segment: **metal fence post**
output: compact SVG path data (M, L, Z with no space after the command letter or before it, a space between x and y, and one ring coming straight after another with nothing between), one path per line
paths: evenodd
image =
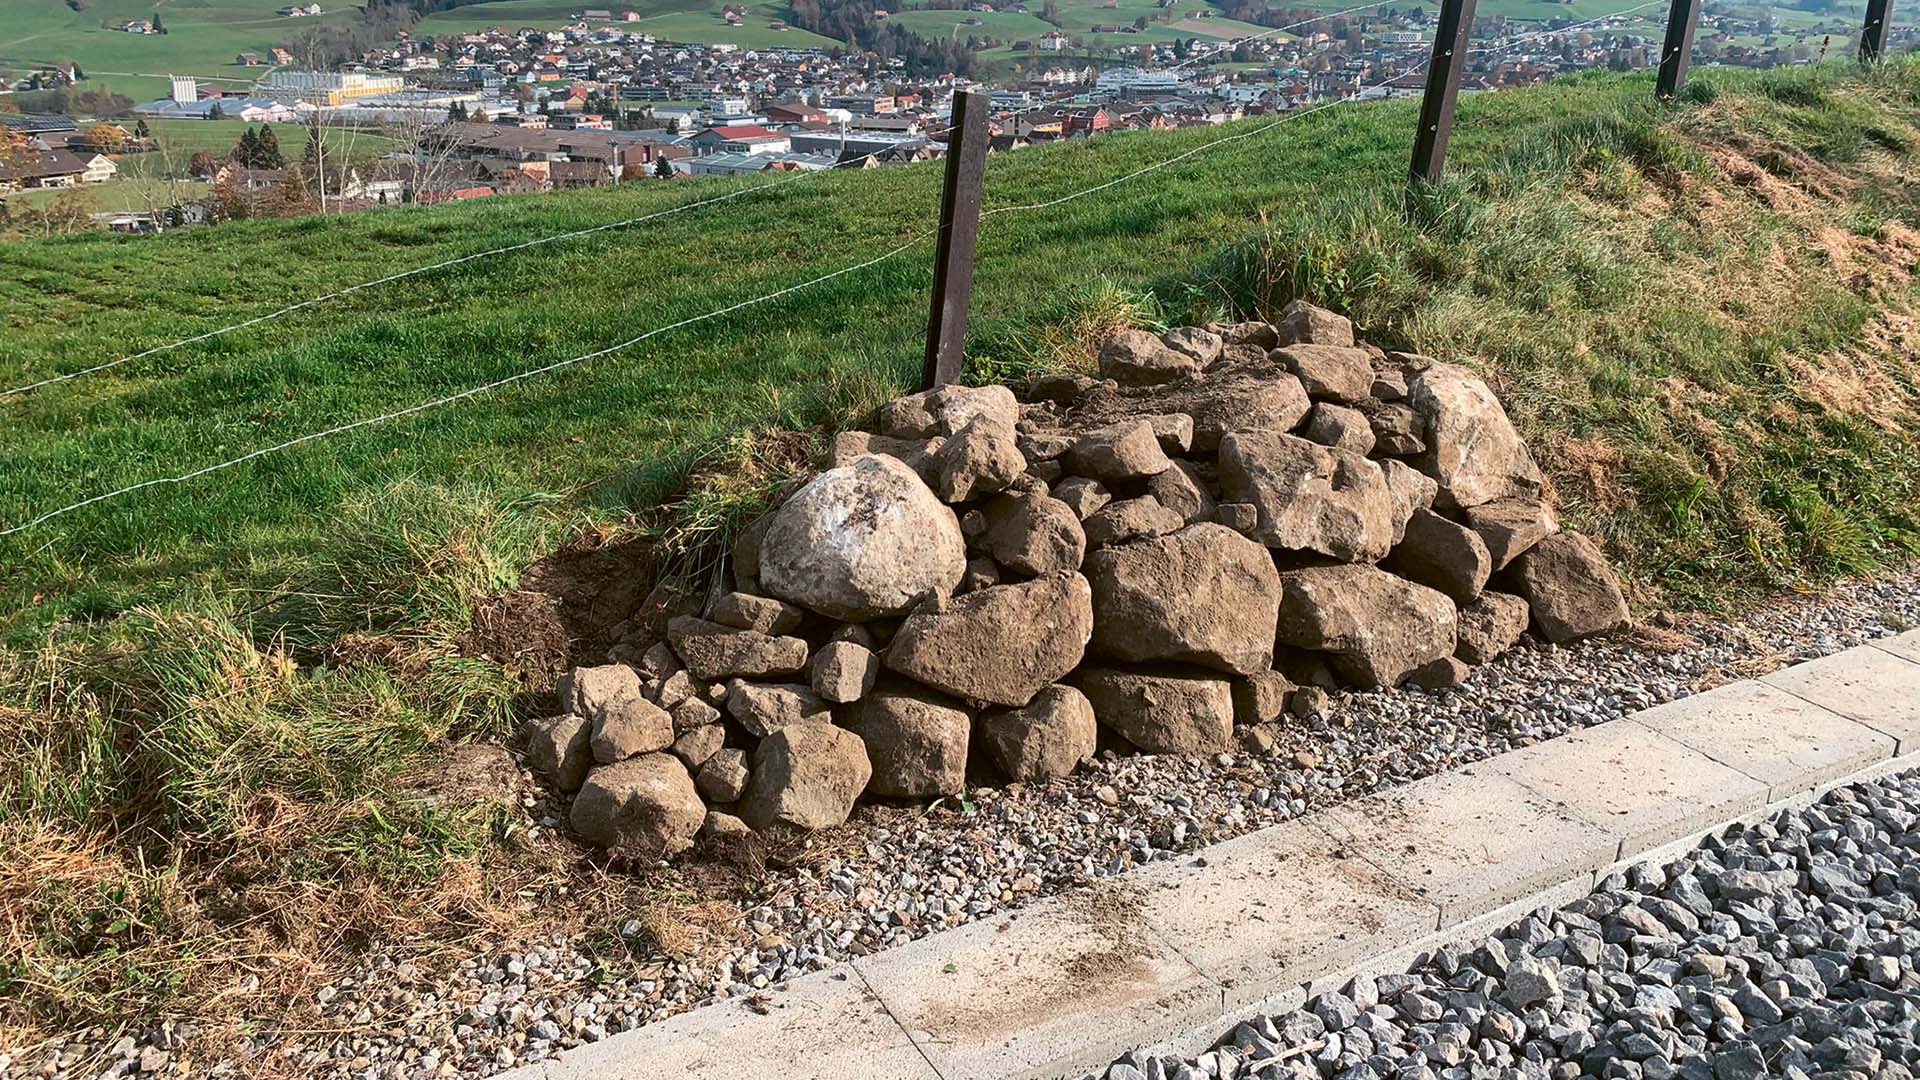
M1893 0L1868 0L1859 53L1861 62L1872 63L1881 60L1892 15Z
M958 381L961 376L987 148L990 99L985 93L955 93L946 153L946 170L935 259L935 272L922 378L923 390Z
M1437 182L1442 174L1476 4L1474 0L1443 0L1430 63L1410 174L1416 181Z
M1656 92L1660 100L1672 100L1686 81L1702 0L1672 0L1664 45L1659 66Z

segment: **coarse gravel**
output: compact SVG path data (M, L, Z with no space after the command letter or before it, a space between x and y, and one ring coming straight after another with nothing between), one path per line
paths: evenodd
M1671 864L1643 863L1606 879L1596 891L1556 909L1542 909L1481 942L1445 946L1403 972L1361 977L1288 1013L1250 1018L1208 1052L1180 1060L1133 1052L1090 1080L1400 1080L1572 1080L1581 1076L1628 1080L1753 1080L1760 1077L1904 1080L1920 1069L1920 973L1920 771L1835 789L1813 806L1711 837Z
M1730 624L1687 618L1569 647L1532 643L1474 671L1464 685L1438 693L1414 688L1333 696L1322 714L1289 723L1277 745L1200 758L1106 754L1070 778L1043 785L976 789L966 801L946 800L925 811L864 806L847 826L816 839L832 855L769 871L730 934L673 959L654 955L614 970L590 958L585 942L561 937L439 963L377 952L355 973L319 990L316 1021L297 1032L256 1031L252 1045L304 1075L335 1080L483 1077L722 998L761 993L797 976L1288 819L1708 689L1920 626L1920 566L1871 580L1842 583L1824 594L1790 598ZM146 1053L191 1038L172 1025L127 1033L94 1031L0 1062L0 1080L29 1076L177 1075L177 1067ZM558 812L538 802L529 809L534 829L557 829ZM248 1063L202 1064L193 1075L247 1075ZM645 940L637 918L615 928L637 946Z

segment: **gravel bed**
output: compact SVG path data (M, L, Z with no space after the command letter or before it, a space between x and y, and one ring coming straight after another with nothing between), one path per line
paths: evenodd
M1243 1022L1217 1048L1188 1060L1164 1060L1135 1053L1106 1069L1103 1080L1420 1080L1489 1077L1564 1080L1587 1076L1633 1080L1744 1080L1766 1076L1902 1080L1920 1069L1920 974L1920 771L1835 790L1814 806L1708 840L1672 865L1640 865L1559 909L1543 909L1476 945L1444 947L1405 973L1358 978L1342 991L1320 995L1298 1010Z
M1104 755L1071 778L1041 786L975 790L963 807L949 800L925 813L881 807L860 808L848 826L815 840L833 853L810 866L772 871L739 921L740 932L677 961L657 958L617 970L604 969L565 937L434 966L398 955L373 955L362 970L319 991L316 1020L299 1033L258 1032L254 1045L305 1075L328 1078L481 1077L725 997L755 994L800 975L1336 803L1464 765L1703 690L1920 625L1920 566L1877 579L1846 583L1823 595L1792 598L1730 625L1687 619L1570 647L1525 646L1479 669L1462 686L1438 693L1414 689L1334 696L1322 714L1293 724L1280 743L1202 759ZM0 1063L0 1077L174 1075L179 1067L147 1052L190 1040L192 1031L91 1032ZM250 1066L201 1064L193 1075L247 1075ZM536 828L557 828L554 813L538 804L530 810ZM642 932L637 919L617 929L630 937Z

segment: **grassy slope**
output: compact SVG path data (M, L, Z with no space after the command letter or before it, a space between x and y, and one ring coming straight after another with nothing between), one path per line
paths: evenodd
M617 16L630 9L642 15L641 21L608 24L672 41L708 44L735 44L745 47L784 47L799 48L844 46L840 41L797 28L773 30L768 23L789 18L789 6L781 0L764 0L746 5L749 14L738 27L728 25L719 14L730 0L636 0L632 3L603 5ZM428 15L415 24L415 34L443 34L479 31L496 25L511 31L524 26L555 27L565 24L584 7L568 0L493 0Z
M15 965L0 971L0 1026L57 1026L166 1008L182 1014L275 1008L208 997L236 980L237 938L262 935L325 968L333 956L286 928L214 915L210 864L246 860L245 911L300 909L375 937L465 933L464 903L509 902L526 869L483 810L424 809L395 792L395 780L448 744L504 731L524 681L455 647L474 603L582 524L616 528L633 504L671 489L694 453L752 464L717 437L755 424L849 417L916 370L929 269L924 245L902 259L482 398L75 514L0 547L10 647L0 654L0 929ZM1372 339L1475 364L1491 376L1549 468L1570 520L1605 537L1647 601L1714 602L1870 566L1913 545L1920 474L1911 311L1920 69L1903 65L1868 80L1839 71L1709 76L1680 108L1656 108L1646 78L1595 77L1463 101L1449 184L1409 202L1401 185L1413 109L1404 102L1324 111L1070 204L986 222L977 277L972 358L982 377L1085 355L1069 332L1118 294L1177 319L1272 308L1298 293L1350 310ZM825 176L622 231L474 263L0 404L0 521L587 350L883 251L931 223L938 169ZM515 199L333 219L247 224L132 241L95 236L0 249L0 367L7 381L87 364L397 268L672 205L751 180ZM1247 128L1104 139L993 159L988 206L1060 195ZM397 904L389 914L348 903L369 887Z

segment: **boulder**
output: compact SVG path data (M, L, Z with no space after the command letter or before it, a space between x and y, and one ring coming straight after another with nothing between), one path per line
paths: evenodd
M1378 462L1393 498L1393 543L1398 545L1404 537L1406 526L1415 510L1431 509L1437 493L1437 483L1404 462L1392 459L1383 459Z
M1230 685L1225 678L1180 674L1139 672L1105 668L1084 669L1076 681L1092 706L1097 720L1145 752L1194 756L1226 751L1232 744L1233 703Z
M1314 552L1345 561L1371 561L1384 557L1393 545L1396 501L1379 466L1364 457L1285 434L1237 433L1226 436L1220 447L1220 481L1223 501L1253 504L1260 513L1256 538L1270 547Z
M1323 401L1314 405L1301 432L1302 437L1314 442L1363 455L1370 453L1374 449L1375 439L1372 427L1365 414L1356 409Z
M1067 468L1075 474L1110 483L1149 477L1171 467L1171 461L1161 448L1149 422L1137 419L1120 422L1085 434L1077 439L1064 458Z
M987 526L979 545L997 563L1025 576L1039 576L1078 568L1083 560L1087 542L1079 514L1068 503L1046 495L1002 495L990 500L984 509Z
M807 642L797 637L767 635L753 631L735 629L689 616L678 616L668 624L668 639L693 677L708 681L740 676L755 677L788 675L804 670L808 652Z
M1275 360L1296 376L1310 397L1353 404L1368 399L1373 381L1373 372L1368 354L1362 349L1315 344L1297 344L1279 347L1273 354Z
M1087 547L1095 549L1143 538L1165 535L1181 528L1186 523L1182 515L1164 506L1154 496L1149 495L1110 503L1089 517L1084 525Z
M681 760L690 771L697 770L724 747L725 729L723 725L715 723L690 730L679 736L671 745L671 752Z
M1458 613L1458 639L1455 655L1472 665L1489 663L1506 652L1519 642L1530 621L1530 609L1526 599L1511 594L1488 590L1470 604L1461 607Z
M1176 460L1173 467L1149 478L1146 485L1148 495L1189 524L1212 520L1215 501L1197 475L1193 465L1184 461Z
M751 779L746 752L738 749L723 749L713 755L699 767L695 780L696 787L710 801L723 804L738 801L749 785Z
M593 721L590 748L595 760L603 764L619 761L636 755L665 749L675 741L673 721L667 712L642 698L637 698L623 707L601 710Z
M1499 499L1517 496L1538 497L1543 478L1529 451L1490 388L1465 368L1449 364L1435 364L1409 380L1409 402L1420 420L1427 451L1416 460L1422 471L1435 479L1439 487L1438 505L1451 509L1468 509Z
M651 860L670 858L691 846L707 812L684 765L670 754L650 753L594 769L576 795L568 817L575 832L594 845L632 857Z
M800 608L771 598L735 592L721 596L711 605L707 617L709 621L725 626L773 635L788 634L799 626L804 613Z
M760 584L774 596L841 620L862 621L904 613L929 595L948 595L965 572L965 542L952 511L906 466L888 457L872 456L818 475L775 512L762 547Z
M819 829L844 824L859 794L867 787L872 771L865 747L858 735L829 723L792 725L764 738L753 752L750 781L740 806L740 816L758 830L782 823L806 829Z
M1112 497L1108 490L1098 481L1090 478L1077 476L1064 478L1052 490L1051 497L1065 504L1083 521L1111 501Z
M1484 503L1466 510L1468 523L1481 538L1489 552L1495 573L1504 570L1516 558L1541 540L1559 531L1559 522L1553 510L1541 500L1533 498L1506 498Z
M1534 628L1549 641L1559 643L1626 628L1631 617L1619 582L1598 547L1581 534L1562 532L1543 538L1515 560L1508 572L1514 591L1529 603Z
M866 790L873 795L914 798L958 794L964 789L967 757L971 731L971 717L963 705L911 684L889 684L875 691L845 712L841 724L862 739L872 766L872 776Z
M997 416L982 416L974 420L957 434L947 440L934 456L936 494L947 503L962 503L1004 489L1026 470L1026 459L1019 449L1013 426Z
M887 668L962 699L1006 706L1025 706L1037 692L1078 666L1093 630L1094 616L1088 581L1076 572L1060 572L1017 584L995 586L943 603L928 603L902 623L884 657Z
M726 705L728 713L752 735L763 737L797 723L825 723L831 720L830 705L808 687L796 684L764 684L735 679L728 683Z
M719 710L711 704L696 697L690 697L672 706L668 711L676 732L682 733L718 722L721 717Z
M591 721L571 713L530 721L526 730L526 760L528 767L561 791L572 791L579 788L594 762L590 746Z
M1204 522L1165 536L1095 551L1085 565L1093 600L1093 649L1098 654L1133 663L1188 662L1240 674L1266 670L1271 664L1275 622L1280 596L1279 578L1270 556L1262 546L1221 525Z
M950 384L897 399L880 408L878 419L881 432L888 437L908 439L955 435L980 416L994 416L1012 427L1019 419L1019 404L1010 388L1000 385L976 387Z
M1391 456L1412 456L1424 452L1427 447L1420 435L1421 426L1418 416L1410 406L1399 402L1376 402L1364 409L1373 436L1374 447L1379 453ZM1383 389L1377 377L1372 391L1377 395Z
M1193 435L1193 419L1184 413L1163 413L1143 418L1150 424L1163 451L1170 455L1187 453L1191 448Z
M828 468L846 467L864 456L883 455L894 458L907 466L927 484L932 485L938 474L934 456L946 442L945 438L937 436L924 439L903 439L849 430L836 434L828 459ZM764 516L759 521L766 522L769 518Z
M1454 603L1439 592L1368 565L1345 565L1302 569L1281 573L1282 593L1275 640L1280 644L1332 653L1332 664L1343 676L1368 689L1392 686L1416 669L1454 651L1456 643L1456 613Z
M1355 338L1351 322L1346 317L1296 298L1283 309L1275 327L1278 345L1301 343L1347 347L1354 346Z
M1080 691L1068 686L1048 686L1023 708L993 712L981 718L979 732L1001 770L1015 782L1039 782L1066 776L1096 753L1097 725L1091 704Z
M1147 386L1168 382L1196 373L1203 366L1190 354L1172 349L1158 336L1143 330L1123 330L1108 340L1102 348L1098 360L1100 375L1124 386Z
M1307 414L1312 404L1299 380L1286 372L1264 365L1265 371L1254 370L1225 378L1213 379L1187 390L1183 395L1167 403L1193 418L1192 452L1214 453L1227 433L1238 432L1290 433Z
M1244 321L1223 326L1218 329L1225 345L1252 346L1269 349L1278 345L1278 332L1272 324L1258 321Z
M812 661L810 679L812 690L824 701L843 704L856 701L874 686L880 671L880 658L868 647L849 641L832 641L817 650Z
M1469 604L1480 594L1493 570L1491 558L1481 538L1474 530L1428 510L1414 510L1404 532L1404 539L1396 545L1383 565L1398 574L1442 592L1461 605Z
M1225 342L1220 335L1205 329L1194 327L1181 327L1169 331L1161 336L1161 341L1169 348L1190 358L1199 369L1204 369L1220 359Z
M1405 680L1408 684L1429 690L1437 691L1456 687L1464 682L1472 672L1468 664L1456 656L1446 656L1427 663L1409 674Z
M1252 672L1232 681L1232 693L1235 723L1243 725L1265 724L1277 720L1285 711L1289 695L1297 688L1282 672L1268 670Z
M957 595L965 595L1000 583L1001 575L999 566L992 558L983 556L969 559L967 571L955 591Z

